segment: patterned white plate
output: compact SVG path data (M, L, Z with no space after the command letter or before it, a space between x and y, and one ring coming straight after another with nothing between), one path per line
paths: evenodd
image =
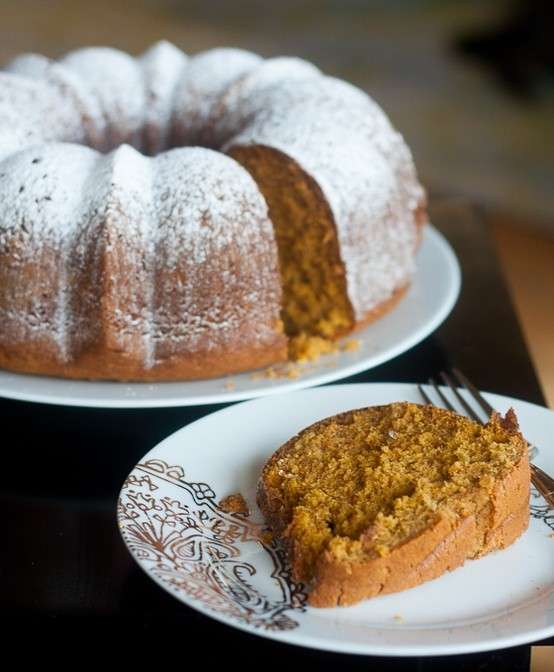
M531 500L532 519L529 530L510 548L465 564L462 568L406 592L378 597L349 608L317 609L307 607L304 587L291 581L279 549L265 543L260 533L263 523L255 498L256 484L262 465L272 452L300 429L331 414L358 407L401 400L421 401L414 384L362 384L331 386L260 399L225 408L179 430L150 451L132 471L122 489L117 509L120 531L133 557L153 580L185 604L219 621L264 637L315 648L361 654L405 656L456 654L508 647L554 635L554 513L535 492ZM514 406L527 439L541 449L535 463L554 473L554 412L529 403L487 393L488 400L502 412ZM226 513L217 504L223 497L239 492L247 499L251 516Z
M0 370L0 396L27 401L88 407L131 408L163 407L225 403L309 387L338 380L374 367L395 357L417 344L435 330L452 310L460 291L460 271L455 255L443 236L431 227L427 227L418 256L418 269L409 291L394 310L355 336L359 346L357 350L344 351L321 358L318 362L295 367L292 373L287 364L275 370L241 374L218 379L158 384L76 381L37 376L15 374Z

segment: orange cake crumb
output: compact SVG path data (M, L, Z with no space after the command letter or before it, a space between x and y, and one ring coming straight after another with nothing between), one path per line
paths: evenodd
M341 347L341 351L346 352L354 351L358 351L360 348L360 341L357 339L350 339L343 343Z
M251 514L247 503L241 493L234 493L222 499L218 504L219 508L228 513L238 513L246 515Z
M290 339L289 346L289 358L300 363L312 361L316 361L321 355L333 353L337 352L339 346L335 342L320 336L310 336L305 331Z

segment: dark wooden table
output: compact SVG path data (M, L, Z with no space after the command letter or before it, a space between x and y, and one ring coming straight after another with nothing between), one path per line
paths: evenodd
M2 460L0 495L2 540L0 547L0 608L3 615L3 654L14 644L20 661L33 657L42 663L110 661L117 651L128 663L155 655L158 667L171 655L173 665L188 666L193 659L204 668L238 663L249 668L270 665L282 667L317 665L319 669L426 670L529 670L530 646L525 646L494 652L446 658L388 659L326 653L277 643L240 632L209 619L173 599L141 572L120 540L115 517L117 493L128 472L153 445L180 427L220 407L212 406L147 410L114 410L69 408L0 400ZM343 382L424 381L440 369L456 364L484 389L542 404L544 400L487 232L477 209L452 199L433 208L433 221L446 235L458 253L463 273L463 292L452 314L437 332L405 354L384 365L348 379Z

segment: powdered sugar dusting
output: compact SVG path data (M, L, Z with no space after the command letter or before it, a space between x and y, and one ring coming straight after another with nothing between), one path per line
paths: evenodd
M33 79L47 78L49 69L51 65L52 61L48 58L39 54L31 53L25 53L16 57L7 63L3 68L4 71Z
M210 129L213 122L213 114L221 97L234 81L262 63L262 59L257 55L240 49L218 48L203 52L189 59L187 66L177 87L174 103L174 135L175 143L181 145L197 144L207 146L213 146Z
M76 353L102 338L110 348L127 352L145 365L151 362L152 283L151 274L153 245L152 176L151 161L126 144L110 153L100 157L85 186L79 227L72 243L71 265L72 285L79 288L73 307L72 340Z
M259 109L255 102L258 92L278 86L281 82L294 83L304 79L317 78L321 76L320 70L312 64L302 59L294 57L275 57L264 61L257 67L237 80L234 85L228 87L218 103L213 124L214 128L213 133L215 141L221 146L231 137L241 131L250 120L253 109ZM249 107L248 103L254 103L253 108Z
M141 140L140 136L144 121L145 93L142 74L136 59L121 51L105 47L91 47L71 52L61 59L60 63L76 73L100 103L106 124L110 147L115 147L123 143L128 143L134 146L140 147Z
M160 41L147 50L140 58L140 63L142 68L146 93L144 124L143 147L147 153L154 155L160 152L169 144L169 132L176 86L181 79L185 70L188 58L182 51L166 41Z
M73 141L88 145L98 149L106 149L106 126L101 107L97 99L90 91L78 75L66 67L41 55L29 53L18 56L5 66L5 70L21 76L41 81L51 86L65 100L72 100L78 115L78 135L74 133L71 137Z
M271 342L274 336L274 325L279 316L280 294L275 241L266 205L250 175L232 159L206 148L174 149L155 158L153 205L158 218L156 241L155 321L157 357L166 358L186 346L188 351L223 350L231 343L244 342L256 343Z
M68 324L70 317L68 307L70 284L67 280L67 264L70 241L75 232L83 206L83 188L98 157L96 151L77 145L50 144L24 150L2 162L0 169L0 245L0 285L5 294L0 304L0 339L8 343L12 340L52 343L55 355L61 362L69 359Z
M0 141L5 140L5 146L0 145L0 158L12 152L33 144L62 140L79 142L83 139L82 122L80 115L74 106L65 104L65 100L58 90L41 80L33 80L10 73L0 72L0 130ZM15 139L9 139L12 132Z

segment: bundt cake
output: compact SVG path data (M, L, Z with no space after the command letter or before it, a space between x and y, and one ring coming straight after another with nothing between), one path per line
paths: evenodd
M164 41L137 58L111 48L81 48L56 61L34 54L19 55L0 72L0 367L16 371L87 379L172 380L213 377L282 361L312 339L335 339L365 324L392 306L409 284L421 227L425 220L425 199L408 148L380 109L365 93L342 81L323 75L315 66L296 58L266 59L239 49L215 49L190 57Z
M336 415L310 426L281 447L266 463L259 482L258 502L274 535L283 541L291 562L293 579L308 584L310 605L321 607L348 605L363 599L410 588L460 566L467 559L477 557L512 544L528 526L530 477L527 445L519 431L513 410L504 418L496 415L484 426L446 410L404 402L362 409Z

